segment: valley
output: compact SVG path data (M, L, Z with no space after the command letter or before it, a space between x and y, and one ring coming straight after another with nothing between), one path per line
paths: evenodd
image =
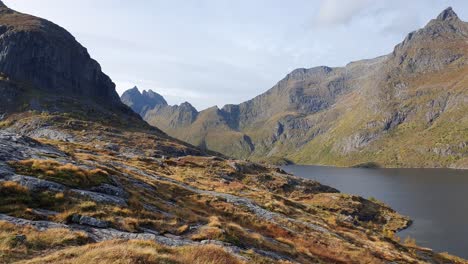
M468 121L467 58L468 24L462 21L452 9L448 8L424 27L409 34L404 41L397 45L392 53L377 58L352 62L343 67L334 68L323 66L307 69L296 69L263 94L240 104L209 108L199 112L189 103L172 106L156 101L150 104L144 102L151 101L146 94L142 94L135 88L123 94L122 99L148 122L177 138L204 149L214 150L228 156L262 162L281 164L293 163L311 165L324 165L346 167L358 166L436 168L451 168L466 169L468 165Z
M413 221L379 200L346 193L313 180L298 177L275 165L243 159L265 156L274 157L268 138L279 148L286 138L294 139L288 149L301 145L314 147L314 140L326 136L325 131L348 131L346 124L364 125L376 134L354 137L343 145L350 152L363 146L362 137L369 144L384 144L380 139L389 137L387 144L394 144L393 134L405 128L405 136L423 131L418 137L418 145L425 151L433 145L424 145L425 139L438 138L437 152L445 159L428 159L428 165L464 167L466 146L460 143L466 138L465 70L464 45L458 46L465 37L466 23L460 21L450 8L428 26L427 31L439 30L440 36L453 39L451 48L429 57L424 50L414 48L417 39L427 37L425 31L412 37L395 50L397 55L358 63L339 69L324 67L295 71L274 89L245 104L197 112L189 103L170 107L165 99L153 92L130 91L121 103L112 80L70 32L50 21L13 10L0 2L0 263L101 263L231 264L348 263L412 263L457 264L468 263L463 258L421 246L412 239L402 241L396 233L410 227ZM381 116L385 122L370 123L360 114L338 124L325 122L354 112L339 108L343 99L352 105L365 99L362 88L389 104L364 106L386 111L369 113ZM345 78L346 70L373 73L377 65L389 67L384 79L406 91L399 94L410 101L393 101L394 93L386 94L384 90L375 91L357 74ZM422 128L405 122L423 114L414 110L399 114L397 103L413 106L413 100L423 100L424 111L429 107L432 113ZM437 71L433 76L444 73L450 67L453 77L428 88L428 79L423 79L421 86L413 86L426 71ZM413 71L407 76L408 86L396 83L393 64L401 57L409 58L400 62ZM200 142L192 142L167 128L187 124L186 135L194 135ZM366 151L351 162L344 158L336 160L337 165L367 161ZM370 161L384 165L399 164L382 158ZM290 153L277 159L302 160ZM276 139L271 138L269 126L276 127ZM440 43L437 35L432 42L422 42L432 46ZM209 134L194 134L192 128L201 132L209 127ZM316 159L324 163L335 153ZM303 127L308 127L305 137L299 137ZM143 101L132 101L134 96L143 96ZM232 150L224 143L233 139ZM223 142L221 149L214 146L213 142ZM411 59L413 55L420 58L415 65ZM312 87L312 91L302 88L304 83ZM295 155L311 150L303 147ZM314 155L308 155L307 162L314 161ZM341 80L356 84L347 87ZM253 138L256 132L263 145ZM277 105L281 108L273 109L268 105ZM251 131L249 137L241 131ZM413 162L419 164L419 155ZM331 145L323 145L331 151Z

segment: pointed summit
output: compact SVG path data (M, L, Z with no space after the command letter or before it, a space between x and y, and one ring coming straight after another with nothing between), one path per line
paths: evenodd
M151 90L140 92L136 85L135 87L124 92L121 97L121 101L128 106L137 113L144 117L147 111L152 109L159 105L166 106L168 105L166 101L162 96L155 92Z
M154 102L155 104L160 105L167 105L167 103L164 97L150 89L151 90L146 91L143 91L143 96Z
M8 8L3 2L3 1L0 0L0 8Z
M438 15L437 20L445 21L447 20L458 19L458 18L457 14L453 11L452 7L448 7Z
M134 87L128 90L128 92L131 92L141 94L137 86L134 86Z

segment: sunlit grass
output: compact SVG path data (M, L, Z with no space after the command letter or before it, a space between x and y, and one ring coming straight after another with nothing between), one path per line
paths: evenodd
M26 160L11 162L9 164L15 168L17 173L35 177L46 180L52 181L66 185L70 187L76 187L87 188L99 185L105 183L110 183L109 175L106 171L99 169L88 170L71 164L62 164L56 161L50 160L41 160L29 159L31 160Z
M132 240L130 241L110 241L79 247L66 249L46 256L27 261L21 262L27 264L58 263L64 264L85 263L114 264L124 264L137 263L158 264L160 263L173 264L245 264L241 260L217 246L208 245L206 246L190 246L175 248L166 247L151 241L144 241Z

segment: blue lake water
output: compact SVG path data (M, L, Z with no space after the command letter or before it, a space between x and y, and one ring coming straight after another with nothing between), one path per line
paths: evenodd
M366 198L374 197L384 202L400 213L408 216L414 221L413 226L397 234L403 238L409 236L416 239L418 245L431 248L439 252L447 252L468 259L468 170L436 169L376 169L342 168L292 165L284 167L286 171L300 177L316 180L323 184L336 188L342 192L358 195Z

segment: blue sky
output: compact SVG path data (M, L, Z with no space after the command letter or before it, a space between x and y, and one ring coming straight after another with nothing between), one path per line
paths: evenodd
M99 61L103 69L115 82L119 93L136 85L141 89L151 89L161 94L172 104L188 101L200 110L213 105L223 106L228 103L241 103L269 89L294 68L308 68L321 65L342 66L351 61L385 55L410 32L423 26L448 6L452 6L461 18L466 21L468 17L468 1L464 0L244 0L82 0L3 0L5 4L19 11L46 18L66 28L88 49L92 57Z

